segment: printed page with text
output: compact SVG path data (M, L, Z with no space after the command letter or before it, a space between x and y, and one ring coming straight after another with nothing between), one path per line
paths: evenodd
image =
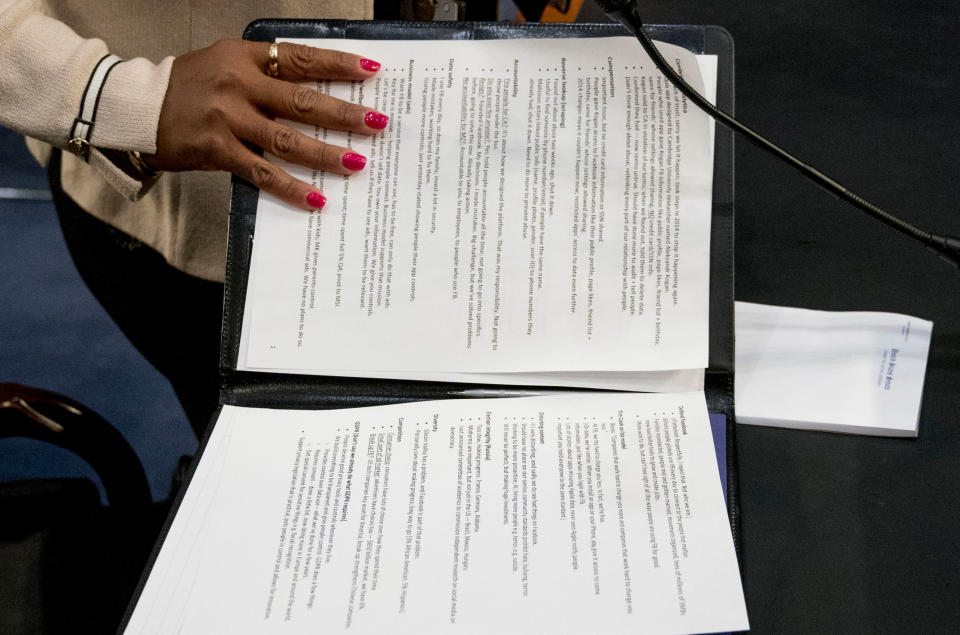
M703 392L667 394L610 393L485 400L450 400L344 410L302 411L225 407L126 629L126 633L611 633L730 632L748 628L744 599Z
M239 369L281 372L663 390L700 388L707 360L709 245L712 180L712 130L707 117L670 86L631 38L551 40L438 41L303 41L314 45L360 52L384 63L377 77L362 83L318 82L317 90L378 109L391 117L386 133L368 137L300 126L300 130L321 140L350 147L370 158L366 171L349 177L325 174L283 163L284 169L322 189L329 200L322 213L303 213L261 193L245 310ZM662 43L662 50L694 86L703 89L697 58L683 49Z

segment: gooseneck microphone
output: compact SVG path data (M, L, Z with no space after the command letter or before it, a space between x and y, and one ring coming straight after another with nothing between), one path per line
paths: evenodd
M815 168L803 162L761 135L713 105L689 85L665 60L645 31L644 26L633 0L594 0L599 8L610 18L621 23L638 38L639 42L658 68L677 88L684 95L717 121L745 137L757 147L787 163L829 193L890 227L919 241L945 261L960 270L960 238L939 235L924 231L894 216L847 189Z

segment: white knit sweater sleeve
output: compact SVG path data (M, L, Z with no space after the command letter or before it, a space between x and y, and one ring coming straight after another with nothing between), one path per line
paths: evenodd
M0 124L61 148L66 148L87 82L98 61L109 51L101 39L83 39L64 24L45 15L41 0L0 0ZM96 149L136 150L146 154L155 153L158 122L173 60L172 56L155 65L142 57L125 61L115 66L104 85L90 139L92 147L89 162L121 193L134 200L142 196L149 184L130 177Z

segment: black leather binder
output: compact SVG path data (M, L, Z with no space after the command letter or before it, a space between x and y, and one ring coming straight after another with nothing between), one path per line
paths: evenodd
M246 182L234 176L231 206L220 363L221 369L220 403L226 405L296 409L346 408L450 397L453 391L475 388L519 388L515 386L498 386L263 373L236 370L248 274L256 225L258 191ZM709 366L706 372L705 387L709 412L726 417L726 466L728 511L736 550L740 549L734 404L733 142L731 133L718 125L716 130L710 275L710 325ZM410 39L426 40L465 39L599 37L628 34L621 27L609 24L404 23L400 22L262 19L249 25L243 38L255 41L272 41L277 38ZM731 36L719 26L653 26L649 28L654 39L682 46L693 52L718 55L717 104L728 112L733 112L733 46ZM126 616L128 620L180 501L176 502ZM198 455L198 459L210 433L209 428Z
M246 286L256 220L257 190L241 179L234 178L231 209L221 353L221 403L254 407L317 408L351 407L447 397L452 390L480 387L461 384L358 379L244 372L236 370ZM716 128L710 282L710 353L705 385L709 411L726 416L728 503L735 543L739 545L736 455L733 394L734 356L733 224L734 220L732 133L720 126ZM611 24L485 23L428 23L280 20L267 19L254 22L245 30L244 39L267 42L279 38L398 39L471 39L596 37L628 34L620 26ZM728 112L733 112L733 42L728 32L718 26L649 26L653 38L681 46L695 53L718 55L717 104Z

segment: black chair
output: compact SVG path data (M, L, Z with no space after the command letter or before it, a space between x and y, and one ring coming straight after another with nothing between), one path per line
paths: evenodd
M166 514L169 503L152 503L148 483L139 459L120 433L108 422L85 406L56 393L10 383L0 383L0 437L27 437L59 446L83 458L96 472L104 488L108 505L102 506L96 484L85 478L35 479L0 484L0 633L114 633L120 622Z

